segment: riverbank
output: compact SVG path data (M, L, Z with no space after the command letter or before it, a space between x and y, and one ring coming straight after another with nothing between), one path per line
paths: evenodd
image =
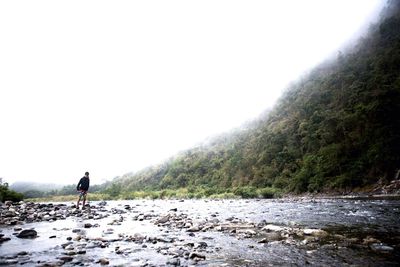
M116 266L251 266L285 265L302 266L306 264L332 266L362 265L371 266L395 266L400 259L400 229L398 225L400 214L400 200L383 200L363 201L351 199L298 199L239 199L223 200L219 199L181 200L140 200L97 202L93 201L83 210L76 210L73 202L61 203L6 203L1 206L0 236L0 263L13 265L68 266L79 264L85 266L106 264Z

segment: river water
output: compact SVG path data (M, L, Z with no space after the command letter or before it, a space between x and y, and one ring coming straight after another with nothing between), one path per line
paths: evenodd
M170 266L174 265L189 266L333 266L399 266L400 258L400 200L358 199L298 199L259 200L150 200L108 201L106 205L100 207L98 202L90 202L91 208L84 211L77 211L64 219L27 223L16 226L26 229L34 228L38 234L34 239L20 239L14 235L19 231L13 226L0 226L0 233L12 239L0 244L0 263L21 266L47 266L52 265L77 266L90 266L94 264L100 264L102 259L107 261L110 266ZM308 235L306 229L321 230L322 235ZM64 209L73 211L72 203L65 203ZM281 230L266 230L266 225L273 225ZM71 256L67 260L63 259L67 254ZM85 224L91 225L85 229Z

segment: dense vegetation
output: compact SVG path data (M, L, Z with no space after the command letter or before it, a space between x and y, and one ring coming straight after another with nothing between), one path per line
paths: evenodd
M194 192L200 189L208 190L212 193L233 192L243 196L257 188L277 188L285 191L304 192L317 192L330 190L345 191L373 184L378 180L385 181L392 179L397 168L400 168L400 115L400 28L399 1L391 1L386 9L385 16L378 25L371 26L369 33L353 47L336 58L322 64L288 88L272 112L232 134L222 136L205 145L188 150L162 164L115 179L106 191L115 194L139 190L156 190L186 188Z
M9 188L8 183L3 182L1 178L0 179L0 202L9 201L16 201L14 202L20 201L24 198L23 194L16 192L10 189Z

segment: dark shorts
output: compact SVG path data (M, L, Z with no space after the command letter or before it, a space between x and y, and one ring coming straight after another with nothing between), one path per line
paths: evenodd
M82 190L80 190L79 194L79 198L86 197L88 191Z

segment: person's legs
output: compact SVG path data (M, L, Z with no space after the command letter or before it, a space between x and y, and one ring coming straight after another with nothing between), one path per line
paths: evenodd
M86 192L83 196L83 204L82 209L84 209L86 200Z
M79 209L80 199L81 201L81 196L80 194L77 202L76 208Z

